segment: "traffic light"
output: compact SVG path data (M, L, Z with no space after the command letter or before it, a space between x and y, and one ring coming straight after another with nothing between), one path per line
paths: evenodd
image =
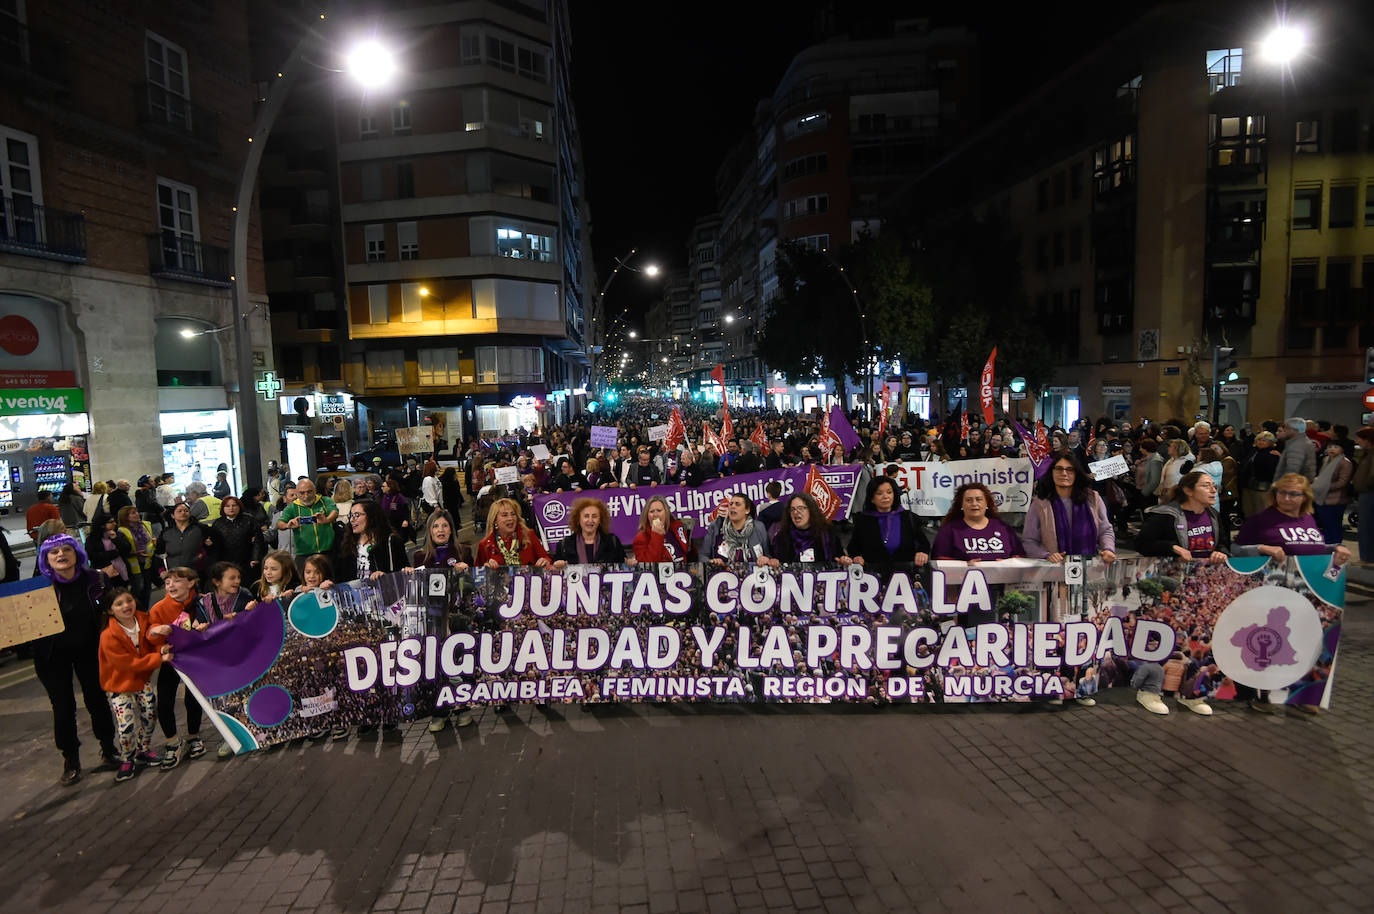
M1366 348L1365 357L1365 368L1364 370L1366 383L1374 384L1374 347Z

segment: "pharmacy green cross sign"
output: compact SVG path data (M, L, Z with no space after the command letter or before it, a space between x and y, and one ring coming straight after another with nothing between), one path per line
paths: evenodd
M283 388L283 384L277 377L274 372L269 371L264 373L262 379L256 382L256 390L261 393L264 400L270 402L276 399Z

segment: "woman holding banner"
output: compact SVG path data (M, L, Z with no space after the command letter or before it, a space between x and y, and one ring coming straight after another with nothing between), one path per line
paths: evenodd
M605 502L597 498L586 497L575 500L568 511L577 527L557 545L552 557L554 570L561 570L568 565L635 563L634 556L627 558L623 543L611 531L611 518Z
M489 509L487 521L489 532L478 544L476 557L477 563L489 568L523 565L548 566L552 561L539 539L525 524L522 518L520 504L511 498L501 498L494 501Z
M1092 480L1073 451L1064 448L1054 456L1050 471L1036 483L1021 540L1027 556L1062 563L1069 555L1098 557L1107 562L1115 561L1115 535L1104 500L1093 488Z
M339 580L349 581L380 577L385 574L400 570L407 564L403 541L394 531L380 504L374 501L354 501L350 509L345 532L338 556Z
M1025 555L1025 550L1015 529L998 518L998 510L991 491L982 483L975 482L962 485L955 492L950 509L939 528L933 544L933 558L964 561L971 565L981 561L1005 559Z
M870 483L862 513L854 517L854 528L848 551L855 564L885 566L910 563L920 566L929 562L931 547L919 517L901 507L898 486L892 478L883 476Z
M728 563L756 563L761 566L768 564L770 547L764 525L756 520L755 505L748 496L740 493L730 495L726 517L718 519L708 526L702 547L702 554L709 557L710 564L721 565Z
M784 563L836 562L845 566L854 561L844 554L840 541L815 499L810 494L796 493L788 499L781 519L773 530L771 540L773 557L771 563L775 568Z
M1199 559L1215 565L1225 562L1230 544L1229 532L1217 507L1217 487L1206 472L1195 470L1183 476L1166 501L1148 511L1136 539L1136 548L1143 556L1175 556L1184 560Z
M689 532L683 524L673 517L667 501L662 496L653 496L647 501L639 523L639 528L633 544L634 557L640 562L697 562L697 553Z

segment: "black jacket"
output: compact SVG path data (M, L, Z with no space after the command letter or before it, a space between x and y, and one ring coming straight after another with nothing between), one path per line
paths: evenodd
M624 563L626 554L624 544L613 534L602 534L599 539L595 553L592 557L592 563ZM579 564L581 561L578 554L577 540L582 534L576 531L560 541L552 556L554 561L564 561L570 564Z
M19 579L19 565L4 535L0 531L0 554L3 558L3 574L0 578L0 583L10 583Z
M1135 540L1136 551L1145 556L1174 556L1173 545L1187 547L1186 533L1183 529L1183 513L1177 505L1172 503L1157 506L1145 512L1143 522ZM1215 538L1215 551L1229 554L1231 542L1230 532L1223 516L1216 508L1210 507L1206 510L1212 520Z
M103 545L103 527L98 530L93 529L85 541L85 547L91 568L98 570L102 569L111 564L117 559L123 559L127 566L132 557L132 550L127 539L117 532L113 538L114 550L107 550Z
M881 528L877 517L866 512L853 517L854 529L848 548L848 554L855 558L863 557L865 564L893 564L913 562L918 551L929 555L931 547L922 522L911 512L902 509L900 521L901 539L895 552L889 554L884 544Z
M389 573L400 570L408 565L402 539L394 533L389 535L385 543L374 543L368 547L368 554L371 567L369 573L378 571ZM359 579L359 573L356 548L345 541L339 545L336 566L336 582L347 582Z
M261 560L266 552L265 542L258 523L241 511L233 521L222 515L212 523L209 530L207 551L212 562L227 561L237 565L246 582L257 576L249 574L253 563Z
M772 557L784 563L799 562L799 551L786 525L780 524L771 531ZM828 530L825 534L813 547L813 562L829 562L840 556L845 554L839 539L834 530Z

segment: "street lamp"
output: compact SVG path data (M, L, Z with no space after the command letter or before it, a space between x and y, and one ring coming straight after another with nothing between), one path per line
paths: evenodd
M1306 45L1306 35L1302 29L1282 22L1272 30L1261 45L1261 52L1264 58L1273 64L1288 65L1299 55Z
M633 266L630 262L639 251L636 247L622 257L615 257L615 266L597 294L595 301L597 313L605 320L607 315L604 304L604 299L613 282L623 269L653 278L660 274L661 270L655 263L649 263L642 267ZM595 357L598 353L594 344L589 351L593 362L591 373L593 388L596 384L596 371L600 366L596 364ZM604 331L606 340L610 335L612 322L608 321ZM593 323L598 319L594 315ZM632 339L635 331L631 331Z
M233 226L230 242L230 261L233 265L231 296L239 393L240 438L244 455L243 478L246 486L261 485L262 461L252 341L248 318L257 309L245 310L249 299L247 255L250 214L264 147L288 94L305 67L345 72L313 64L305 55L306 45L314 40L314 33L307 33L298 43L278 72L278 77L270 86L257 113L236 187ZM344 56L348 73L364 88L374 88L385 84L397 71L395 60L380 42L369 38L353 46Z

